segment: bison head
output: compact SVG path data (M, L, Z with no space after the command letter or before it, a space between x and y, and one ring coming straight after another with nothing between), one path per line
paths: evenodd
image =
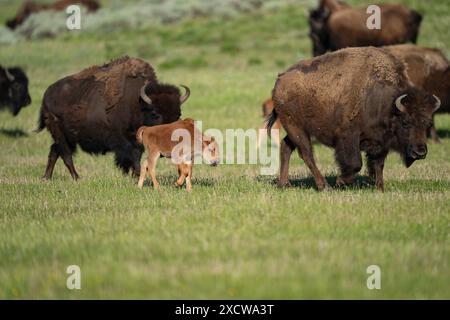
M394 105L395 131L398 142L398 148L407 167L411 166L415 160L424 159L427 154L427 132L431 127L433 123L433 113L439 108L441 103L438 97L418 90L412 90L407 93L400 95L395 101Z
M31 98L28 91L28 79L26 75L21 68L0 68L0 92L3 104L9 105L14 116L20 112L21 108L31 104Z
M326 22L331 12L326 8L320 9L310 11L309 19L310 31L309 35L312 41L313 47L313 56L318 56L323 54L327 52L329 48L328 43L328 33L326 27Z
M173 122L178 120L181 116L181 105L190 97L190 90L187 86L182 86L186 91L184 95L181 95L180 90L176 87L172 85L152 83L153 84L146 84L141 88L140 95L140 99L141 109L143 113L143 124L147 126L151 126Z

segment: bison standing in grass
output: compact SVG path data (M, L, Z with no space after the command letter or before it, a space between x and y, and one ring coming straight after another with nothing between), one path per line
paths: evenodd
M438 98L412 86L407 76L404 64L386 50L372 47L344 49L309 60L299 62L278 77L273 92L274 110L269 120L268 127L269 132L278 117L287 134L281 145L281 156L279 185L289 185L288 176L289 160L294 148L298 149L305 163L312 172L318 189L323 190L329 186L315 164L310 137L314 137L320 142L335 149L335 156L342 172L335 183L339 186L351 184L355 175L360 171L362 166L361 151L366 152L369 176L375 182L377 189L384 190L383 169L385 160L389 151L394 150L400 153L407 168L416 160L425 158L427 154L427 131L432 125L433 113L441 106Z
M186 93L181 95L179 89L173 86L159 83L152 67L147 63L139 59L124 57L103 66L95 66L84 70L76 74L64 78L51 85L45 92L40 115L38 131L47 128L51 134L54 141L49 153L48 162L44 178L51 179L56 160L61 156L73 179L78 179L78 175L73 164L72 156L78 144L85 151L92 154L104 154L108 152L114 152L117 165L127 174L131 168L134 175L138 176L140 171L140 160L143 150L142 146L138 145L135 138L137 129L143 125L150 126L174 122L180 118L181 112L180 106L188 99L190 92L186 86Z
M367 20L370 15L366 12L368 6L356 7L351 7L337 0L321 0L319 8L310 12L309 21L311 31L310 34L313 44L313 54L316 56L332 51L347 47L380 46L398 44L410 42L416 43L421 23L422 17L419 13L400 4L379 4L381 16L381 29L369 29L367 26Z
M442 104L437 112L440 113L444 112L449 114L450 110L450 62L439 49L426 48L409 44L388 46L387 45L386 49L400 59L405 63L408 76L415 86L435 95L441 100ZM433 122L431 130L431 136L434 142L440 142Z
M31 98L29 94L28 87L28 79L25 73L22 69L17 67L9 68L4 68L0 65L0 108L9 107L13 115L16 116L20 112L21 108L31 104Z
M59 0L51 4L39 3L32 1L27 0L23 4L18 11L15 17L11 19L6 22L6 26L11 29L14 29L21 25L30 15L38 12L50 10L57 11L61 11L66 10L67 7L74 4L79 5L86 7L89 12L97 11L100 7L99 1L95 0Z

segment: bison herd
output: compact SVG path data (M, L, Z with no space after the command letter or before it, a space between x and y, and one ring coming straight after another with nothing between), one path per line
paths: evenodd
M362 151L366 156L369 177L379 190L383 190L383 170L386 157L391 150L398 151L407 167L417 160L426 158L427 152L427 136L431 135L434 141L439 142L432 116L438 111L450 112L450 63L440 50L415 46L423 16L403 5L391 4L379 5L382 24L381 29L368 29L366 7L352 7L338 0L321 0L318 8L310 12L309 21L314 58L298 62L277 77L271 98L264 103L263 110L269 135L272 127L283 128L287 133L280 146L280 167L279 186L288 186L289 159L295 148L312 173L319 191L328 188L328 183L315 164L311 139L333 148L341 172L335 184L342 186L350 184L362 167ZM184 93L176 86L159 82L151 65L140 59L124 57L101 66L89 67L76 74L58 80L45 91L39 118L37 132L47 128L53 139L44 176L50 180L57 159L61 157L74 180L79 178L72 159L77 146L91 154L114 153L116 165L126 173L130 171L137 177L141 172L140 160L144 149L136 135L139 128L174 123L181 119L181 106L190 96L190 89L182 85ZM0 67L0 105L9 107L15 116L21 108L31 103L27 75L19 68ZM23 21L34 6L33 2L26 2L16 18L8 23L11 28ZM71 3L79 2L97 10L96 1L72 1L62 0L44 7L57 9ZM191 178L189 167L184 176ZM152 171L156 159L152 159ZM180 179L183 171L179 167Z

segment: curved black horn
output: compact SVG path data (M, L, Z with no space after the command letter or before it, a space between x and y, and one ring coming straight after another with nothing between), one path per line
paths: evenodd
M143 87L140 90L140 96L143 101L150 105L152 104L152 100L148 97L145 91L147 84L146 82Z
M179 86L183 87L186 91L184 95L180 97L180 105L181 105L189 98L190 94L190 90L187 86L181 85Z

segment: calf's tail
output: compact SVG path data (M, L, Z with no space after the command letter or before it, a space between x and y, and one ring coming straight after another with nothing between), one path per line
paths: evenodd
M142 145L143 143L143 133L145 128L146 128L145 126L141 126L137 131L136 135L136 139L138 143Z

